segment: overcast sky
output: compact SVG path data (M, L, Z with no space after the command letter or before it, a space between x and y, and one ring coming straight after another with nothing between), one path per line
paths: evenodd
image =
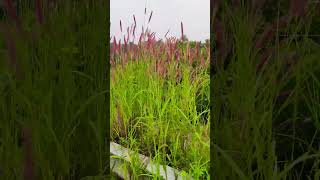
M141 29L145 21L147 22L151 11L153 11L152 19L149 26L152 31L156 33L157 39L161 38L164 39L164 36L169 29L168 37L174 36L177 37L181 37L180 23L183 22L184 30L184 34L191 40L203 41L210 38L210 0L111 0L111 8L110 19L111 23L110 36L123 37L120 31L120 19L124 30L133 23L133 13L136 17L138 34L140 35ZM144 15L145 4L147 8L147 16Z

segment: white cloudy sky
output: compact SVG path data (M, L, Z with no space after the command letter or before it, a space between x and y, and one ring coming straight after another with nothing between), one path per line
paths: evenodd
M123 37L120 31L120 20L122 21L122 25L124 30L133 23L133 13L136 17L137 23L137 31L140 35L142 24L143 26L145 20L147 22L151 11L153 11L153 15L149 26L152 31L156 33L156 38L163 38L169 28L170 30L167 36L181 37L180 23L183 22L184 32L189 40L202 40L209 39L210 33L210 0L111 0L110 5L111 12L110 13L110 23L111 21L110 36ZM145 4L147 8L147 16L144 15Z

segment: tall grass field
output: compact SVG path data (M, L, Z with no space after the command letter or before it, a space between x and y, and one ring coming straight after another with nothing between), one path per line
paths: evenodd
M62 1L58 0L52 1L47 0L21 1L3 0L1 4L2 15L0 25L0 179L7 180L33 179L60 180L108 179L106 175L109 167L109 150L106 139L109 132L108 128L107 119L109 112L106 96L109 88L107 81L109 75L108 70L108 11L107 1Z
M295 0L289 1L271 1L215 1L213 5L212 24L213 35L212 37L213 63L211 75L213 107L211 113L213 118L212 129L211 175L212 179L227 180L232 179L255 180L286 180L319 179L320 173L319 125L320 119L320 65L319 61L320 55L319 34L319 3L312 1Z
M131 28L122 27L121 21L119 30L125 32L125 37L120 39L111 36L110 60L111 64L110 106L111 110L110 120L111 134L111 141L115 142L136 152L150 157L153 163L170 166L180 171L184 175L188 175L196 179L209 179L210 153L210 115L209 111L210 85L209 69L210 51L210 43L192 42L186 40L183 31L183 23L181 23L181 38L167 37L161 40L156 40L154 32L144 26L141 34L137 34L136 20L133 15L134 22ZM128 169L132 178L136 179L147 173L134 157L124 168ZM162 179L158 173L148 175L150 179ZM152 11L149 16L149 23L152 16Z

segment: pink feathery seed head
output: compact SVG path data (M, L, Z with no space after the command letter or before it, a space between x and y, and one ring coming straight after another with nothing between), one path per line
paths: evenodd
M121 48L121 39L119 39L118 46L118 51L120 54Z
M116 52L117 50L117 46L116 37L114 35L113 40L113 51Z
M125 35L124 36L124 47L125 51L127 47L127 41Z
M184 39L184 34L183 27L183 23L181 21L181 36L182 42Z
M133 28L133 37L135 37L136 24Z
M153 11L151 11L151 13L149 17L148 23L150 23L153 13Z
M122 33L122 23L120 19L120 29Z
M35 9L36 13L35 11L39 24L43 24L43 18L41 6L41 0L36 0L35 3Z

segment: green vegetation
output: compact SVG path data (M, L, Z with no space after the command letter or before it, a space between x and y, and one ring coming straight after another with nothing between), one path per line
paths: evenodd
M128 40L125 40L124 44L119 44L114 37L111 52L111 90L110 88L111 100L110 104L111 110L110 122L111 124L111 140L116 142L138 153L151 157L152 161L158 164L168 165L194 177L196 179L209 179L209 161L210 149L209 144L210 140L209 135L210 119L209 108L209 67L210 49L209 43L201 48L200 43L196 43L191 47L189 41L183 41L173 38L168 38L163 42L155 40L154 34L147 29L142 35L138 44L128 43L129 37L133 34L127 34ZM136 178L144 173L143 167L133 158L128 168L132 171L132 176ZM154 179L160 178L158 173L151 176Z
M58 180L70 179L78 180L90 176L96 179L104 179L109 167L108 157L109 151L106 141L108 130L107 118L108 114L106 95L109 87L106 81L109 77L107 55L108 57L107 44L108 24L107 1L53 1L35 1L35 5L27 1L20 1L19 10L19 16L15 16L17 13L14 8L7 8L4 19L0 24L0 154L0 179L35 179Z
M211 112L213 119L212 137L213 142L212 167L212 178L221 180L228 179L275 179L279 180L288 179L318 179L320 174L319 167L320 158L319 143L320 91L320 65L319 61L320 53L320 45L313 41L309 35L310 25L314 24L314 19L319 17L318 6L296 0L289 3L289 11L278 4L273 4L279 10L273 15L265 16L264 12L266 5L259 1L238 1L239 4L222 1L214 7L218 7L213 21L214 49L215 58L211 76L213 85L213 108Z

